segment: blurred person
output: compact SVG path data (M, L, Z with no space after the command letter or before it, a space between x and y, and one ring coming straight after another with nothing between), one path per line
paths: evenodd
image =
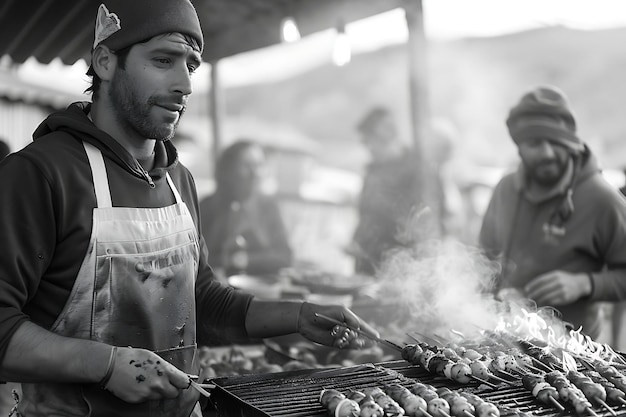
M431 123L430 138L427 142L431 149L429 159L433 176L435 199L438 203L439 214L438 218L441 224L441 234L443 238L451 237L456 239L467 240L468 230L465 202L458 181L458 175L457 164L454 158L455 146L458 140L459 133L450 120L443 118L434 118Z
M366 168L358 204L358 223L354 232L352 241L347 250L355 259L355 273L374 276L383 261L384 255L391 249L405 245L401 235L417 202L419 173L417 169L414 154L410 145L399 136L395 119L387 108L377 107L367 113L356 127L362 142L372 158Z
M292 253L279 208L274 196L263 192L262 187L266 172L266 161L263 149L258 143L245 139L236 142L223 150L217 161L214 175L217 188L214 193L200 201L200 210L203 234L209 253L209 263L215 269L223 270L227 276L239 273L254 275L278 274L279 269L292 266Z
M532 300L540 307L551 306L560 311L563 320L595 339L601 334L601 301L615 301L626 299L626 200L604 179L594 155L578 135L575 117L567 98L561 90L552 86L538 86L525 93L510 111L506 122L510 135L517 146L521 162L516 172L507 175L497 184L483 219L479 242L489 258L500 260L502 270L494 289L501 297L512 292Z
M199 393L191 388L193 375L202 375L196 357L198 342L214 336L228 343L298 333L315 342L340 348L370 347L373 343L347 330L345 326L359 327L372 336L379 334L344 306L322 306L307 302L263 300L217 282L208 263L205 243L200 234L200 217L194 179L179 159L171 141L192 90L191 76L201 63L203 37L197 14L190 0L107 0L95 12L95 36L88 74L91 78L92 102L78 102L47 117L34 132L33 142L0 162L0 198L4 205L0 213L0 339L0 380L22 382L22 397L17 408L20 416L111 416L200 416ZM340 327L315 315L318 311L346 325Z

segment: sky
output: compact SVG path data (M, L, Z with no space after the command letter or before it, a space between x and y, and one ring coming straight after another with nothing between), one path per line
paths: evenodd
M494 36L544 26L560 25L587 30L626 26L626 0L423 0L425 33L428 39L439 41L468 37ZM333 29L308 36L293 44L283 44L243 54L220 61L220 81L224 87L279 80L330 61L336 34ZM397 9L389 12L347 25L346 30L353 54L379 48L387 45L407 42L408 34L403 10ZM80 95L88 84L85 75L86 65L82 60L70 67L54 62L46 67L31 60L20 71L20 76L49 85L49 80L54 78L56 86ZM194 76L195 92L208 89L209 69L205 64Z

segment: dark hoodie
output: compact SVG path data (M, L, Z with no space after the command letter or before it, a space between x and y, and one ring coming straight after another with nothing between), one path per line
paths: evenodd
M526 283L541 274L556 270L574 273L592 273L593 289L590 296L567 306L557 306L565 320L583 328L583 332L594 338L598 336L600 321L598 305L593 301L614 301L626 298L626 200L604 179L593 155L588 150L582 157L580 170L575 177L571 199L566 198L567 191L539 201L530 201L525 192L525 178L523 169L504 177L496 187L484 217L480 238L481 245L492 259L499 259L504 263L500 286L522 289ZM568 212L559 220L555 213Z
M178 160L176 149L170 141L157 142L155 153L155 168L150 171L148 176L134 158L113 138L96 127L87 116L90 103L74 103L65 110L51 114L34 132L32 143L4 159L0 164L0 200L2 204L0 212L0 331L0 360L4 357L11 335L23 322L29 320L47 329L51 327L66 302L87 249L92 227L92 213L96 202L90 167L81 141L87 141L101 150L105 160L113 206L126 207L155 208L175 204L175 199L165 178L168 171L188 208L199 231L200 225L195 183L190 173ZM220 337L226 340L240 340L246 338L244 322L250 296L221 285L215 280L207 261L205 241L200 238L201 256L196 284L199 342Z

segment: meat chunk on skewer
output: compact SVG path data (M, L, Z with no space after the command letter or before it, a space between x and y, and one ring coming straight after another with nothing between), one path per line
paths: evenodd
M384 386L384 391L403 408L407 416L424 417L432 417L427 411L427 402L422 398L412 392L406 387L399 384L392 384Z
M563 411L564 407L559 402L559 395L557 389L547 382L543 376L528 374L523 376L522 377L522 384L538 401L551 407L555 407Z
M466 398L475 409L475 413L476 417L500 417L500 411L496 405L492 403L486 401L477 395L472 393L466 392L461 392L460 395Z
M346 397L344 394L337 390L331 389L323 389L320 395L320 404L327 409L329 416L340 417L360 417L360 408L357 402Z
M618 388L610 381L601 376L598 372L593 371L588 373L588 375L591 379L593 381L602 385L607 393L607 399L609 404L616 405L626 405L626 392L625 392Z
M562 372L558 371L553 371L546 374L545 377L546 381L556 388L559 394L559 398L573 409L579 415L593 413L593 407L582 391L570 382Z

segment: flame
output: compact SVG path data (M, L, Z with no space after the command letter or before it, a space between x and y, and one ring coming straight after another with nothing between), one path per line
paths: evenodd
M574 357L564 350L562 353L562 359L563 367L565 372L572 371L576 371L577 369L577 363Z

